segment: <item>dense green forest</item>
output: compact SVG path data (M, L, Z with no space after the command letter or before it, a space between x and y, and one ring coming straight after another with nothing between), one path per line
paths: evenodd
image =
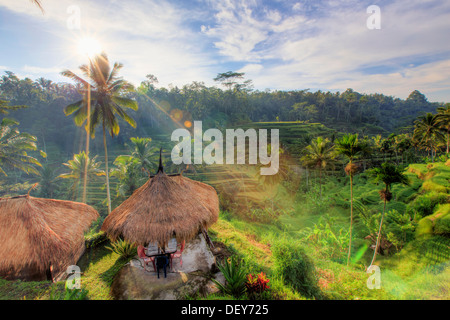
M157 81L156 76L148 75L135 92L129 93L129 97L137 101L140 109L132 115L138 124L136 130L128 126L122 126L120 135L114 140L118 144L123 144L134 136L148 136L153 137L170 132L174 127L172 119L182 123L186 121L201 120L208 126L220 128L254 122L274 122L291 121L318 122L341 132L358 132L362 134L380 134L385 137L392 133L411 133L413 129L413 122L420 115L436 111L442 104L428 102L425 96L418 91L412 92L409 97L405 100L379 94L361 94L350 89L342 93L337 93L304 90L290 91L259 91L251 89L251 83L234 78L222 84L224 90L217 87L206 87L202 82L195 82L181 87L156 87ZM20 129L37 137L39 146L44 152L48 144L55 146L67 157L80 151L85 137L71 119L64 114L64 107L80 99L80 87L67 83L57 83L41 78L34 81L28 78L20 79L13 73L6 71L0 81L0 98L13 106L20 105L28 106L27 110L11 111L11 117L18 120ZM94 142L94 148L100 148L100 144Z

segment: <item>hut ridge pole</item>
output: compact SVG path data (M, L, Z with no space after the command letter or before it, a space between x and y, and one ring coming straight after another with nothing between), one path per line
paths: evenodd
M158 173L160 172L164 172L164 169L162 163L162 146L160 149L160 155L159 164Z

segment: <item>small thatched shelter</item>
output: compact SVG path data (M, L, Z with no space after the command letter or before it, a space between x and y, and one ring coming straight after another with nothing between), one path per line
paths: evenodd
M188 241L217 221L219 213L219 202L217 194L214 188L201 182L194 181L181 175L165 175L160 159L160 166L156 175L152 177L117 208L110 213L103 223L102 230L106 232L112 240L122 237L130 242L145 246L149 243L157 242L162 248L174 236L179 242L183 240Z
M8 279L18 279L38 281L57 277L66 271L67 266L76 264L84 250L84 233L88 228L99 216L95 209L85 204L70 201L36 198L27 195L8 198L0 198L0 277Z

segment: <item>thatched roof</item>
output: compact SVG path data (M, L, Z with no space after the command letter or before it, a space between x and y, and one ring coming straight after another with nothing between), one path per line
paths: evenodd
M69 265L77 262L84 249L84 232L99 216L95 209L85 204L69 201L35 198L27 195L9 198L0 198L0 274L12 276L19 275L23 272L45 272L51 264L55 270L61 271Z
M217 194L214 188L201 182L194 181L181 175L169 176L164 173L161 164L158 173L152 177L130 197L108 215L103 224L102 229L114 240L121 236L131 242L142 245L146 245L150 242L157 242L162 246L174 236L180 241L192 239L202 228L206 228L217 221L219 212L219 202Z

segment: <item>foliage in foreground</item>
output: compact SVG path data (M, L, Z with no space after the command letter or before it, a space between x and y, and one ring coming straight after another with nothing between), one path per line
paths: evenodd
M226 260L222 263L218 262L217 265L219 269L223 274L225 278L225 285L214 279L212 280L217 286L222 293L230 295L238 299L245 294L246 290L246 274L242 266L237 260L236 256L232 256L231 258Z
M117 240L119 241L113 242L111 243L111 247L105 247L108 249L119 255L122 259L126 260L135 256L137 251L136 250L136 246L133 244L128 242L128 241L121 239Z
M55 287L52 287L52 290L50 294L49 300L84 300L86 299L89 292L89 291L83 288L81 289L74 288L70 288L69 284L67 281L65 284L65 290L63 294L59 293L55 293ZM72 283L73 286L75 283L75 278Z
M275 272L283 278L286 284L291 286L307 298L321 298L321 293L317 283L314 264L312 260L305 252L302 246L297 242L289 241L288 239L284 239L277 242L272 247L272 251L275 258Z

